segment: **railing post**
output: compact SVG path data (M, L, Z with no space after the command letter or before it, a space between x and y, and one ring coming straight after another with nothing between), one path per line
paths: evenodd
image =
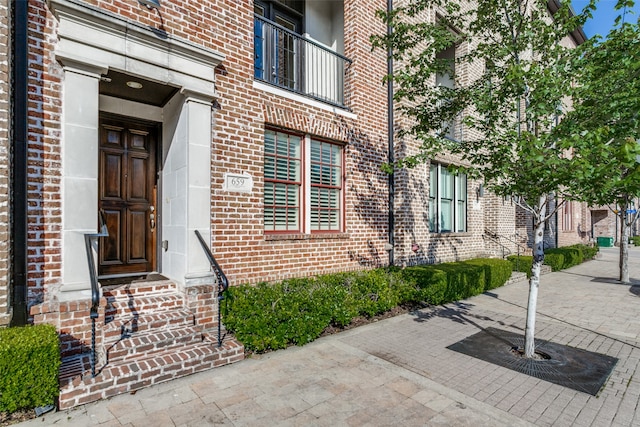
M218 280L218 293L217 297L218 303L218 347L222 346L221 317L221 302L224 298L224 292L228 289L229 285L228 279L215 259L208 245L198 230L194 230L195 233L201 245Z
M92 245L93 240L96 240L101 237L108 237L108 230L104 218L104 213L100 211L99 219L100 225L100 231L97 233L90 233L84 235L88 266L90 278L91 292L91 299L90 318L92 323L91 330L91 371L92 377L96 377L95 367L96 361L95 322L99 315L98 313L100 300L100 293L99 284L97 278L96 267L93 254Z

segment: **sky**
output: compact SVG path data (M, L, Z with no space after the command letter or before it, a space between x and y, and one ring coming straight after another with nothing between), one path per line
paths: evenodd
M618 0L599 0L597 4L597 8L593 15L593 18L586 22L583 29L587 37L592 37L597 34L600 34L604 38L613 26L615 18L619 13L621 11L615 11L614 7ZM635 22L640 14L640 0L636 0L632 10L635 13L628 15L628 22ZM571 3L576 13L580 13L583 8L589 3L589 0L571 0Z

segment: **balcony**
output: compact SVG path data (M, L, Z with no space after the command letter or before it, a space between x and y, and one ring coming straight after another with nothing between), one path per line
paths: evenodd
M254 37L254 75L256 79L275 86L316 100L343 108L347 108L347 101L345 93L346 72L352 61L345 57L321 45L260 16L255 14Z

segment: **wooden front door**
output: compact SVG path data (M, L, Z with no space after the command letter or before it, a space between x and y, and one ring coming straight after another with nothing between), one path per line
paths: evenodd
M150 272L156 270L156 222L158 218L156 202L157 179L156 174L156 146L159 132L157 124L101 115L100 120L99 187L99 208L105 218L109 234L108 238L101 238L99 248L99 276L135 274Z

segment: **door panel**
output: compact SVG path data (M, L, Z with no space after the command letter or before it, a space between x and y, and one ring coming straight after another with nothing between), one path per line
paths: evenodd
M154 271L156 267L155 197L156 179L156 147L158 132L155 124L103 115L100 121L101 134L99 164L99 207L104 213L110 237L100 239L99 252L99 275L103 276L142 273Z

